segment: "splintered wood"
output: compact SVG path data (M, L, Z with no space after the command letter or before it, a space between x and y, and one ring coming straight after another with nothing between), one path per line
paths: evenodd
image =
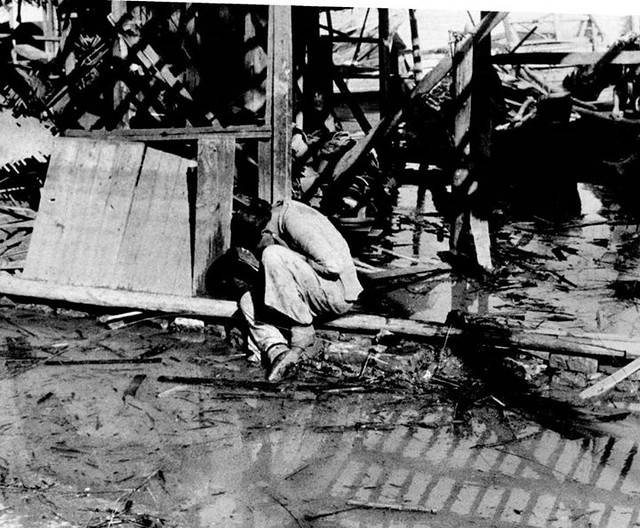
M191 164L189 160L135 143L121 143L79 139L64 139L52 157L25 265L24 277L62 285L74 285L191 296L191 251L187 178L187 172Z

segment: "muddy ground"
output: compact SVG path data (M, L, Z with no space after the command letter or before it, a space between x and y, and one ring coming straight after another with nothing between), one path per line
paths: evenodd
M637 457L637 380L627 380L595 402L578 402L576 393L620 364L604 361L594 373L552 368L544 355L484 348L473 342L415 342L383 336L320 332L327 350L364 350L388 354L402 352L408 359L400 371L375 360L348 361L336 354L304 363L297 379L275 386L264 382L264 370L245 361L235 322L207 321L205 332L171 327L172 317L143 314L114 329L100 322L103 312L77 307L27 304L25 299L4 299L0 312L3 405L0 420L0 527L238 527L561 526L634 526L640 517L640 461ZM513 327L620 334L634 340L639 334L635 285L638 248L638 223L621 210L603 187L580 184L581 214L558 225L542 218L509 222L493 219L495 272L486 275L451 269L437 255L448 248L443 219L434 208L429 192L413 185L401 186L390 237L360 256L363 261L385 269L413 266L439 259L433 270L401 281L370 284L359 309L443 323L452 309Z

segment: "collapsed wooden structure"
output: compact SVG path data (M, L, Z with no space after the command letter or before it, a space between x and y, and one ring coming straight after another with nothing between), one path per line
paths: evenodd
M237 183L237 156L255 169L255 181L243 182L245 189L271 202L291 196L291 125L294 119L294 87L298 87L293 9L287 6L270 6L262 13L267 36L253 52L251 66L265 78L244 93L250 114L228 115L194 110L198 97L150 43L127 30L127 2L112 2L109 18L117 33L119 45L114 49L104 41L80 62L80 72L52 91L42 105L47 108L60 108L66 122L79 116L78 107L67 110L74 89L89 94L97 63L113 53L131 70L106 85L110 107L86 128L66 126L51 160L22 276L0 275L0 292L10 295L109 307L118 307L228 319L237 311L235 303L206 297L205 274L212 261L229 247L233 196ZM313 93L329 81L341 90L365 135L334 166L330 176L335 182L356 169L370 150L379 146L389 132L401 122L411 102L433 90L446 76L452 75L457 109L454 120L454 147L461 154L484 160L491 156L492 123L485 111L487 93L478 87L474 73L490 64L554 64L564 66L606 63L640 64L640 51L622 51L614 55L591 53L512 53L491 55L490 32L505 19L507 13L486 13L474 31L456 45L455 51L423 76L414 42L414 85L407 99L398 104L391 80L396 75L389 46L388 20L381 8L378 38L382 120L372 126L352 99L342 77L327 59L327 48L318 36L317 11L297 17L302 27L315 30L304 41L302 61L318 60L305 68L303 106L313 107ZM486 344L570 355L625 358L639 355L637 344L620 339L605 343L602 335L550 335L516 332L496 339L485 335ZM466 330L419 322L351 314L328 323L327 328L372 332L383 328L402 336L423 339L467 336ZM463 209L469 223L480 265L491 268L488 223ZM624 371L581 395L585 398L594 396L640 368L638 359ZM261 23L246 12L244 43L256 38ZM187 118L176 124L170 111L175 103ZM332 74L326 78L312 73L314 66L324 64ZM153 126L139 126L149 116L157 118ZM143 69L147 81L130 73ZM595 112L582 104L581 111Z
M154 29L162 21L142 11L134 16L125 1L112 1L108 17L118 45L110 46L104 38L85 57L76 57L78 71L48 95L48 105L62 105L66 126L50 165L23 277L4 277L2 292L51 298L43 293L42 286L64 299L63 287L74 288L74 302L94 303L101 294L114 306L145 308L173 312L185 302L167 301L167 296L178 297L200 307L202 302L218 302L205 298L204 274L212 261L229 247L232 204L239 158L254 170L255 179L243 183L244 189L271 202L291 196L291 125L294 119L294 93L303 79L302 106L313 106L313 94L333 80L346 96L348 92L328 57L326 42L319 37L318 10L277 6L248 8L237 19L240 41L248 45L246 58L258 79L226 99L242 96L247 106L242 111L196 106L203 96L197 92L198 83L181 80L199 76L210 81L211 72L192 72L173 55L162 56L156 48L163 45ZM567 64L589 63L603 59L597 54L555 54L535 55L513 53L491 56L490 32L505 20L506 13L486 13L474 31L458 44L454 52L425 74L415 63L415 85L406 99L392 98L393 61L391 56L387 11L380 8L378 39L382 98L380 122L372 127L354 103L351 108L365 135L337 162L330 175L335 182L355 169L371 149L376 148L403 118L409 104L434 89L446 76L452 74L457 102L454 130L455 147L460 152L480 158L490 157L492 124L483 112L487 96L472 83L473 71L490 64L516 64L526 61ZM72 92L98 98L104 107L85 128L69 125L82 121L82 108L67 105ZM469 215L480 263L490 268L488 224ZM120 75L95 85L96 65L109 54L118 59ZM178 26L184 29L194 22L194 6L178 11ZM639 60L636 52L623 52L607 60L627 63ZM324 63L333 74L327 77L314 71ZM153 28L147 34L136 26L146 21ZM297 55L302 55L302 71L295 71ZM205 16L220 23L228 20L210 13ZM346 38L331 32L329 42ZM230 306L222 304L219 314L227 314ZM205 310L204 314L219 313L214 308ZM182 117L177 125L174 119L178 112ZM153 126L142 126L153 117Z

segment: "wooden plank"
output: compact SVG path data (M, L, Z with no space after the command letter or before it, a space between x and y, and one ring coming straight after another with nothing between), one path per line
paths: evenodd
M474 48L470 47L466 54L462 57L458 64L454 69L453 75L454 81L453 86L454 92L455 104L458 110L454 118L454 145L457 151L469 153L468 142L468 135L471 122L471 112L472 100L470 88L470 84L473 76L473 62Z
M579 397L582 399L586 399L601 395L603 394L612 388L617 384L636 372L640 369L640 357L635 359L629 364L580 392Z
M241 139L265 139L271 137L272 131L270 127L245 126L236 126L222 127L213 126L209 127L166 128L144 129L136 129L100 130L95 131L67 129L63 134L68 137L75 137L108 140L131 141L179 141L196 140L206 136L231 136Z
M272 201L291 198L291 166L292 162L291 151L292 121L292 86L293 80L291 6L279 5L272 6L273 12L274 41L272 47L269 51L273 58L273 145L273 160L272 164L273 192Z
M67 208L69 212L69 221L62 240L59 246L56 261L59 265L59 272L53 280L60 284L87 284L96 273L97 262L91 246L93 242L100 238L100 225L101 217L96 210L104 199L102 189L112 169L116 153L117 145L110 143L100 143L94 145L92 154L87 160L83 160L86 166L82 173L75 179L71 193L71 201Z
M491 156L492 141L494 128L494 113L491 109L492 105L491 98L494 94L490 75L495 75L495 81L500 84L491 64L491 52L492 46L491 35L475 45L473 56L473 71L477 73L478 83L473 85L471 96L473 109L471 119L470 138L473 157L481 164L487 164ZM481 12L483 17L488 15L484 12Z
M493 268L491 254L490 232L488 220L484 219L480 219L473 214L473 212L469 212L469 226L474 242L477 263L486 270L492 270Z
M273 181L272 172L273 174L272 157L273 155L272 141L258 141L258 197L272 203L273 201L273 189L272 185Z
M133 198L138 175L145 152L145 145L141 143L119 143L117 151L117 155L106 183L96 195L96 207L93 213L101 220L96 235L91 243L92 267L100 271L92 275L90 285L98 287L115 287L117 283L118 266L118 253L122 243Z
M469 145L472 101L470 86L473 75L473 61L474 47L472 46L461 58L453 72L453 88L455 100L455 105L458 109L454 119L453 141L456 152L460 155L471 153ZM460 203L453 203L456 209L450 224L450 231L449 246L451 250L458 251L463 232L467 227L467 220L469 211L460 208ZM469 184L466 180L454 177L452 183L454 196L460 196L459 188Z
M206 294L205 279L207 270L214 259L221 255L231 246L231 221L235 172L235 149L236 143L233 138L202 139L198 144L198 163L195 214L195 229L193 275L193 294Z
M118 253L118 260L116 264L116 279L113 287L131 290L142 291L137 282L139 278L136 273L139 269L136 265L139 259L143 259L148 256L148 252L154 249L146 238L147 234L151 234L148 229L148 223L152 223L156 220L151 214L154 198L155 182L153 176L159 174L162 158L158 151L148 148L142 165L139 174L125 227L124 235ZM156 262L146 272L156 274L160 272L160 263ZM155 228L160 231L160 225ZM161 182L166 185L166 181Z
M473 44L479 42L489 35L492 29L496 26L508 15L504 12L496 12L484 17L473 33L472 33L462 42L453 58L447 55L429 72L423 78L413 90L410 97L411 101L429 92L461 61ZM390 114L378 123L365 137L360 139L353 148L346 152L336 165L331 177L336 180L353 168L369 151L379 139L385 136L388 131L399 123L404 111L404 106L394 114Z
M171 289L171 293L189 296L192 292L193 280L192 249L190 211L187 177L189 171L195 169L195 163L190 160L182 158L176 174L182 176L177 179L172 200L173 208L180 210L180 215L167 225L169 231L168 236L177 235L177 239L169 248L167 255L167 261L172 264L173 281ZM232 201L232 197L228 200Z
M0 291L4 294L43 300L52 300L63 301L82 305L127 308L166 313L219 318L231 318L237 311L237 304L231 301L227 301L143 292L135 292L93 287L68 285L59 285L42 281L17 278L7 274L0 274Z
M139 184L146 185L151 194L150 202L143 201L143 205L147 215L139 232L132 235L138 238L140 251L133 268L134 287L141 291L175 294L190 296L192 291L190 266L180 269L180 253L185 247L184 241L190 239L188 198L186 173L180 171L184 168L181 158L152 149L147 149L147 157L157 156L157 163L150 158L149 170L145 170L146 160L142 167ZM180 285L181 289L173 290L176 284ZM182 275L179 279L175 274Z
M185 174L180 174L181 158L154 149L148 148L139 176L125 229L123 240L118 254L116 287L139 291L191 295L191 273L189 268L184 269L187 278L180 283L189 285L185 291L177 292L173 291L176 279L174 272L178 266L174 252L176 246L183 247L181 241L185 237L189 238L189 217Z
M480 167L487 167L491 154L493 128L492 115L489 109L491 105L488 83L488 79L482 73L491 69L490 59L491 55L491 35L474 46L472 72L478 72L481 81L471 89L472 108L469 128L470 142L470 149L473 159L478 160ZM470 231L473 238L477 263L486 270L492 270L491 244L489 224L487 220L478 218L470 209L468 213ZM482 177L476 175L475 178L479 185L483 184ZM482 12L483 17L489 13Z
M58 141L50 162L45 184L42 190L40 204L35 226L31 237L30 248L25 265L24 275L28 278L48 279L54 277L58 270L54 261L58 251L58 245L64 233L66 206L70 197L69 177L73 177L78 167L76 161L80 155L84 154L86 145L90 143L85 140L71 140L69 141Z
M552 65L566 67L572 67L580 65L593 65L604 59L606 55L607 62L612 64L629 65L640 64L640 51L620 51L610 59L608 52L525 52L501 54L497 54L492 57L492 63L497 64L525 65L529 64Z
M574 339L561 336L555 336L540 334L533 335L529 333L516 330L496 333L492 332L479 332L479 328L475 327L472 331L474 336L480 338L483 343L495 346L506 346L517 349L532 350L539 350L577 356L600 357L626 357L634 353L635 348L625 351L622 342L619 349L612 349L599 345L597 341L589 342L578 342ZM468 335L465 329L452 327L441 323L393 318L383 316L363 314L348 314L327 322L322 327L336 330L375 334L383 329L407 337L430 339L451 339Z

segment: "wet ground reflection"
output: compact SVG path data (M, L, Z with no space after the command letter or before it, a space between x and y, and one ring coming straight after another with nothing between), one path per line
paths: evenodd
M589 331L636 334L636 309L632 299L621 299L614 285L640 279L640 238L637 220L620 210L607 188L593 184L579 183L577 188L581 203L581 215L573 220L556 223L541 218L513 221L500 217L492 221L494 261L501 279L499 285L487 283L465 273L449 272L390 288L383 293L402 315L417 319L444 322L452 309L477 314L523 314L535 324ZM413 185L401 186L394 218L394 231L386 241L388 247L405 258L386 259L388 266L406 267L436 262L439 253L448 251L447 224L435 207L429 190ZM568 320L563 323L554 320L562 317Z
M568 440L502 407L497 402L480 402L468 410L463 420L456 419L455 406L446 404L423 405L418 399L388 400L367 396L354 396L325 403L299 405L296 411L271 424L266 418L257 426L256 416L275 417L271 403L259 403L248 413L244 410L230 410L230 417L244 431L227 443L189 454L180 472L189 476L189 487L210 492L210 504L199 509L200 526L297 526L302 525L352 527L385 526L445 526L483 522L496 526L614 526L610 523L628 517L628 521L615 526L627 526L638 516L636 501L640 488L640 468L635 441L606 438ZM396 505L401 511L354 507L358 504ZM223 493L210 482L225 482ZM571 522L582 517L579 525Z

